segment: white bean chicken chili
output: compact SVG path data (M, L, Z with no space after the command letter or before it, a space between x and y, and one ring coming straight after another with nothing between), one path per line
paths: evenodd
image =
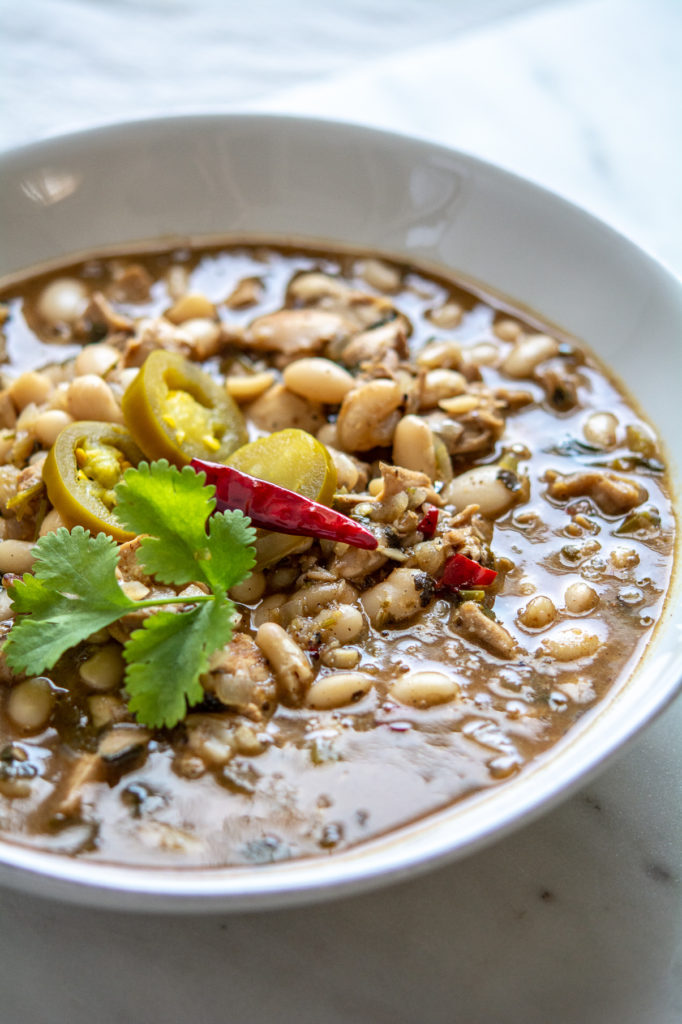
M231 465L332 507L368 531L374 547L362 548L317 534L260 531L254 572L229 589L236 608L231 642L214 652L182 720L156 728L129 707L124 647L145 616L138 611L96 630L41 674L14 672L0 660L0 833L2 838L88 859L140 865L223 866L323 855L384 833L512 777L549 750L607 690L625 679L640 658L660 614L672 567L674 518L656 436L632 403L584 346L540 321L442 275L366 254L243 245L97 257L5 287L0 303L4 368L0 398L0 629L6 638L14 626L13 586L22 574L34 572L34 544L66 528L102 529L119 544L117 576L122 593L138 603L160 596L190 610L209 598L202 582L172 586L148 573L138 558L140 538L115 526L115 486L123 467L164 457L181 466L194 457ZM63 471L65 445L77 459L73 482Z

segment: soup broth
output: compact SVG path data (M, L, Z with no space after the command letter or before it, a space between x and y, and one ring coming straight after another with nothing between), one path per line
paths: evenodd
M206 399L190 370L175 370L159 416L161 435L184 463L189 438L198 439L203 459L265 439L272 464L263 475L296 490L298 477L311 479L314 457L328 460L319 495L375 537L371 551L327 538L260 533L256 571L230 591L238 614L231 643L215 654L201 680L203 695L173 727L150 728L128 706L123 648L140 622L122 619L86 638L40 676L2 670L0 681L0 833L4 839L93 860L152 866L241 865L332 853L384 833L512 778L545 753L638 662L660 614L671 572L674 518L656 437L630 400L582 343L446 276L371 255L244 244L96 258L12 284L2 295L4 361L0 411L0 620L5 637L13 627L12 583L30 569L37 539L80 520L46 468L53 447L75 423L99 421L130 430L145 457L157 458L134 389L150 359L207 373L221 397ZM169 590L139 565L137 539L122 539L117 578L127 594L147 597ZM84 448L80 468L97 500L110 494Z

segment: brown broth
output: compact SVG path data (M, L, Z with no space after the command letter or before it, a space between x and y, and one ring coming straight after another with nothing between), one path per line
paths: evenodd
M89 690L77 672L93 646L66 655L47 676L57 690L54 712L45 727L35 732L19 729L7 712L9 693L17 683L6 671L0 684L0 751L15 744L35 770L26 796L0 795L0 833L4 839L96 860L133 864L198 866L255 863L327 853L379 835L510 778L547 751L639 661L661 611L671 571L674 521L665 472L657 471L656 439L633 405L584 346L545 327L561 343L554 364L577 386L577 404L570 405L538 375L512 380L499 365L513 347L495 332L510 313L490 295L475 295L456 281L395 263L400 289L383 295L359 275L359 256L244 244L236 247L97 258L14 283L4 294L7 381L25 371L66 362L53 379L69 381L71 361L84 343L105 337L97 324L53 330L38 311L41 294L52 279L81 278L90 292L104 291L117 313L135 319L161 316L171 303L165 281L170 266L185 268L190 288L215 303L220 322L230 326L231 337L204 365L219 379L236 370L272 369L279 379L284 360L266 352L241 351L238 336L258 316L281 309L292 276L318 270L392 305L410 321L409 353L388 369L413 361L430 339L458 341L465 353L484 344L498 352L492 364L479 364L466 389L529 391L531 401L506 417L505 431L480 452L451 456L455 475L496 460L515 445L530 496L495 520L490 545L501 584L483 603L516 643L518 655L506 660L465 635L457 624L459 598L438 590L423 609L405 620L368 627L352 646L358 653L354 671L367 672L375 684L359 701L328 711L278 700L251 719L209 701L203 711L210 718L249 724L263 749L257 756L236 752L222 765L188 754L186 726L155 733L141 755L119 769L88 775L72 808L60 809L69 774L82 759L96 753L104 728L93 724ZM547 499L546 470L568 474L620 458L618 474L647 488L646 508L655 508L661 521L649 530L619 534L628 513L607 515L586 495L561 503ZM405 671L432 669L456 678L460 692L454 701L415 708L391 697L391 681ZM583 427L590 412L609 410L618 420L618 442L611 450L560 454L566 437L585 442ZM599 639L598 649L587 657L562 661L542 654L548 637L567 627L579 627ZM130 263L143 267L152 281L149 296L137 301L116 295L115 274ZM517 617L532 597L548 596L557 610L554 623L543 629L526 629ZM599 596L595 611L570 615L563 602L568 584L586 581ZM317 545L284 561L296 579L313 559L328 568L335 563L329 547ZM239 281L258 277L261 292L257 302L235 310L224 303ZM463 314L455 327L437 327L430 312L448 302L459 304ZM266 571L266 594L294 595L296 582L282 584L275 565ZM243 633L255 636L261 600L240 607ZM395 566L390 562L357 583L359 608L364 594ZM387 449L356 453L376 479L378 456L391 457ZM530 335L540 324L517 312L511 319ZM645 438L648 462L628 446L633 437ZM314 671L327 674L315 649L309 650ZM128 340L110 331L111 343L123 352ZM292 625L295 636L310 638L310 625ZM387 373L375 367L365 370L367 380ZM337 418L338 406L325 407L331 423ZM251 422L252 437L268 432Z

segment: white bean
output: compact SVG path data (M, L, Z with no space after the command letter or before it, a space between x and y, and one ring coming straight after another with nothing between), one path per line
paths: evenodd
M388 622L398 622L413 616L423 607L422 600L424 592L421 582L425 574L417 569L402 567L392 571L385 580L366 591L361 597L362 604L373 626L380 629Z
M357 596L355 589L345 580L316 582L299 588L281 609L282 621L289 622L299 616L307 617L315 615L336 602L351 603Z
M334 338L347 336L347 323L341 314L320 309L281 309L256 318L248 327L246 333L246 342L255 348L270 351L278 351L289 357L305 354L312 354L321 350L324 344Z
M396 428L393 439L393 460L396 465L412 470L419 471L427 474L432 481L436 477L436 461L433 435L428 423L417 415L406 415L400 420Z
M237 376L227 377L225 382L228 393L239 403L251 402L266 392L275 383L275 375L265 370L264 372Z
M614 568L620 569L635 568L639 563L640 559L639 555L634 548L618 545L611 552L609 559Z
M72 417L66 412L59 409L49 409L37 415L33 425L34 432L38 440L44 447L49 448L54 442L59 434L69 423L73 422Z
M204 360L216 354L220 348L221 340L221 328L219 323L208 317L198 317L183 321L181 330L182 338L187 340L191 347L193 359Z
M590 656L596 653L600 645L600 640L597 635L588 633L578 628L572 628L559 631L544 641L540 649L540 653L547 654L558 661L563 662Z
M435 408L441 400L465 393L467 385L466 378L458 371L440 368L431 370L425 374L420 395L420 408L426 409Z
M283 380L288 389L303 397L314 401L332 404L340 404L345 396L355 385L355 379L347 370L330 360L322 358L311 357L296 360L288 365L283 372Z
M340 447L348 451L365 451L377 446L389 444L400 417L397 410L403 399L403 391L397 381L379 378L350 391L343 400L337 422L337 432Z
M368 258L361 263L357 271L366 283L377 290L392 293L399 290L401 279L400 273L396 268L381 260L374 258Z
M118 370L116 374L116 380L121 391L123 393L136 378L139 372L140 367L134 366Z
M55 698L53 690L49 680L43 677L35 677L23 681L13 687L10 691L7 704L7 711L14 724L26 731L36 731L41 729L47 724L53 709Z
M518 339L522 331L521 325L517 321L506 318L497 322L493 327L493 333L503 341L514 342Z
M31 570L34 560L32 542L10 539L0 541L0 573L12 573L21 575Z
M352 647L332 647L320 649L320 661L327 667L340 670L351 670L357 667L360 660L360 652Z
M583 434L587 441L599 447L606 449L613 448L617 442L616 430L619 424L618 418L612 412L596 412L590 415L583 426Z
M440 672L427 670L423 671L410 671L398 677L391 683L389 688L391 696L403 704L424 708L451 701L459 695L460 689L458 682L452 677Z
M271 666L279 684L283 687L286 696L293 701L301 698L302 692L313 679L313 671L305 654L293 638L279 624L268 622L260 626L254 639Z
M52 532L56 532L59 528L67 526L57 509L53 508L46 515L41 524L39 534L41 537Z
M335 607L324 609L317 615L314 621L318 627L327 631L333 637L341 643L349 643L358 637L364 629L364 619L360 610L352 604L341 603Z
M8 391L14 405L19 412L31 404L41 405L47 400L53 389L53 385L48 377L35 371L28 371L23 373L9 384Z
M495 365L499 362L500 356L500 350L498 346L491 342L481 342L468 348L463 351L463 361L466 366L490 366Z
M120 646L114 642L103 646L93 655L80 665L79 674L84 683L92 690L99 692L105 692L118 688L122 682L125 669L125 663Z
M98 730L122 720L126 717L127 709L119 697L108 694L97 694L87 698L89 715L93 725Z
M498 478L499 468L495 463L473 468L458 475L447 485L443 492L445 503L454 505L457 510L461 510L470 504L478 504L482 515L488 518L494 518L500 516L513 506L520 495L506 486L502 480Z
M105 342L86 345L77 356L74 364L76 376L82 376L88 374L95 374L99 376L104 376L117 364L121 354L113 347Z
M438 327L445 330L454 328L460 323L463 313L462 307L457 303L453 301L448 301L441 306L432 309L427 313L428 319Z
M595 608L599 601L599 598L595 590L585 582L579 581L567 586L564 597L566 609L569 613L577 615L585 614Z
M319 709L330 709L349 705L357 701L367 694L373 686L374 680L371 675L360 672L336 672L318 678L311 686L306 695L306 704L311 707Z
M16 419L15 431L33 431L38 411L37 405L33 402L25 406Z
M166 285L167 291L171 299L176 300L180 299L188 290L190 277L189 271L186 266L179 264L173 264L168 269L166 273Z
M507 375L516 378L526 378L531 376L535 368L542 362L556 355L560 347L556 339L544 334L534 334L521 337L515 346L502 363L501 368Z
M249 405L248 415L255 425L264 431L272 432L287 428L297 428L314 434L325 421L324 411L321 404L311 402L292 392L282 384L275 384Z
M327 422L320 427L316 434L317 439L324 445L329 448L338 446L339 443L336 423Z
M86 287L81 281L71 278L57 278L44 288L38 300L37 306L39 314L46 320L54 324L74 324L85 310L88 298L88 291Z
M189 293L180 297L165 314L166 319L177 325L182 324L186 321L190 320L207 318L211 319L216 316L216 309L214 305L205 295L197 293Z
M278 621L280 617L280 609L287 599L285 594L270 594L262 600L255 611L253 617L253 623L256 628L269 621Z
M424 346L417 355L416 360L417 364L428 369L444 368L449 369L455 369L461 364L462 352L460 344L454 341L433 341Z
M334 463L337 474L337 489L339 490L345 487L347 491L352 491L359 479L360 473L358 467L351 457L335 448L327 445L327 449ZM318 440L322 440L318 434Z
M262 596L265 590L266 582L263 572L253 572L248 578L230 589L230 597L234 600L241 603L250 604L259 600Z
M527 604L518 614L519 621L525 628L537 630L545 628L551 624L556 618L556 609L554 604L550 598L543 595L532 598Z
M288 287L288 294L290 298L297 300L305 305L316 302L320 299L327 296L345 299L349 291L349 286L339 278L332 277L320 272L314 272L303 273L293 279Z
M69 388L67 396L67 403L68 411L75 420L94 420L119 423L123 423L123 416L120 408L115 399L111 389L100 377L94 374L87 374L74 379Z

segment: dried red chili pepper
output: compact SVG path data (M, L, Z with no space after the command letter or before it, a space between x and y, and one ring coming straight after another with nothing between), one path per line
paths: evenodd
M204 472L208 484L215 486L218 511L239 509L248 516L256 527L299 536L310 536L342 542L355 547L371 550L378 546L378 541L371 532L350 518L317 502L310 500L295 492L249 475L231 467L198 459L192 459L190 465L198 472Z
M472 589L489 586L494 582L497 576L497 571L482 566L477 562L459 553L454 555L446 562L443 574L437 584L438 589L445 587L455 590L464 589Z
M428 509L423 517L417 525L417 530L423 534L425 539L431 539L435 534L439 516L439 510L434 505Z

